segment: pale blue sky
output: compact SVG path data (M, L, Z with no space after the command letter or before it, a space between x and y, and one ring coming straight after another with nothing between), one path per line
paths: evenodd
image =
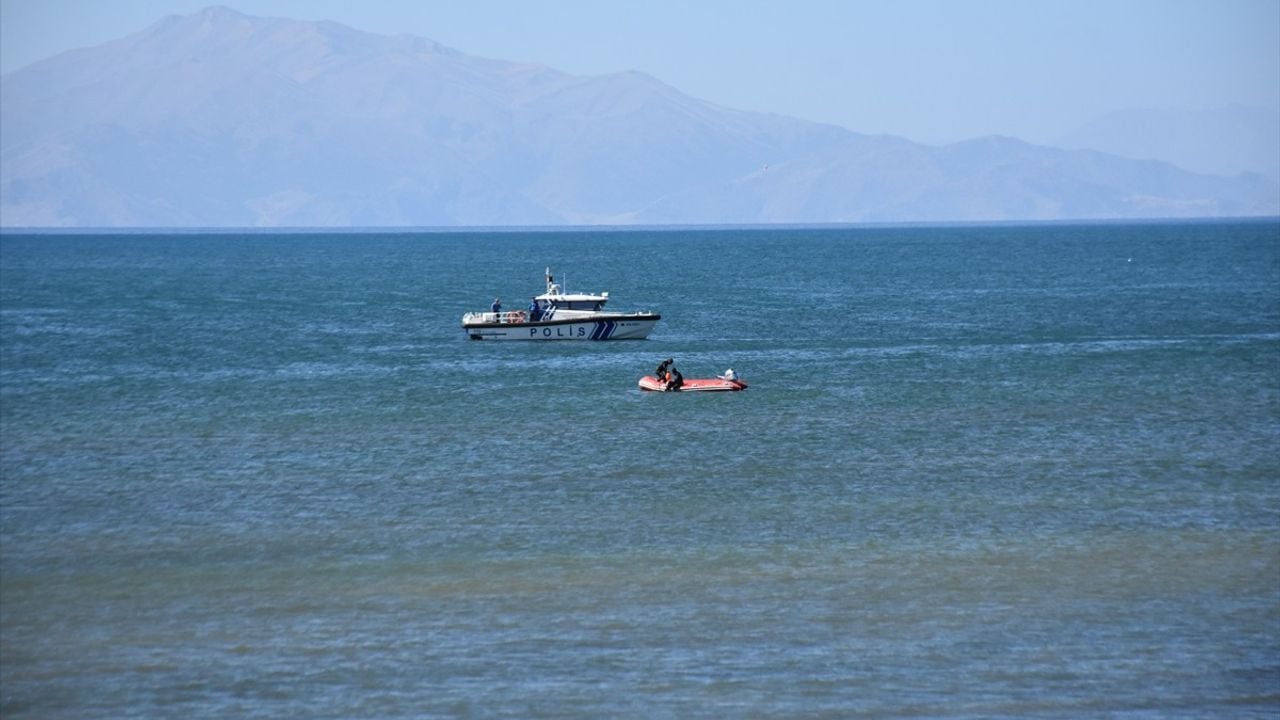
M471 55L542 63L574 74L600 74L632 69L646 72L689 94L733 108L770 112L841 125L858 132L895 134L926 142L950 141L989 134L1004 134L1045 143L1106 112L1128 108L1205 109L1237 104L1280 110L1280 0L603 0L225 0L0 0L0 68L4 73L68 49L96 44L140 30L168 14L186 14L215 3L252 15L332 20L373 33L422 35Z

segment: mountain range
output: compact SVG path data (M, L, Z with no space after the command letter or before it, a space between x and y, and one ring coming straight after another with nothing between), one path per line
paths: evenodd
M1112 112L1091 121L1056 140L1053 144L1060 147L1098 150L1132 158L1158 158L1193 172L1228 176L1244 172L1257 173L1272 181L1280 182L1280 112L1260 108L1233 106L1220 108L1191 110L1178 109L1133 108Z
M253 17L216 6L190 15L168 17L137 34L40 61L0 77L0 225L7 227L314 227L822 223L1160 218L1280 215L1280 184L1263 172L1219 175L1087 149L1039 146L1001 136L935 146L777 115L736 111L686 95L641 72L579 77L546 67L473 57L423 38L367 34L336 23Z

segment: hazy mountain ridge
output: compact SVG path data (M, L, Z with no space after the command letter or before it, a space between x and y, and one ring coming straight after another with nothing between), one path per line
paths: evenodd
M1161 159L1193 172L1229 176L1244 172L1258 173L1273 182L1280 182L1280 111L1237 106L1204 110L1130 109L1115 112L1099 117L1057 140L1054 144L1066 148L1087 148L1136 159Z
M629 223L825 222L1163 217L1280 214L1280 189L1260 178L1198 176L1164 164L1028 145L1012 139L986 138L937 148L779 116L735 111L693 98L639 72L580 78L542 66L475 58L419 37L370 35L341 25L249 17L222 7L169 18L129 37L34 64L0 78L0 223L7 226L416 226Z

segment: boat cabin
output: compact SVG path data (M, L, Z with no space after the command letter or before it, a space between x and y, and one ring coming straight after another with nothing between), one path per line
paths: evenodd
M574 314L603 312L609 294L605 292L598 295L588 294L561 294L558 286L552 286L547 293L534 297L531 310L532 320L547 319L559 313L563 315L565 311L570 311Z

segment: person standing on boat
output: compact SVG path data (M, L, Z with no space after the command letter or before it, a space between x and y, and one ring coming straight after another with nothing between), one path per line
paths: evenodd
M531 322L537 322L540 318L536 297L531 300L528 311Z
M491 306L491 310L494 314L494 322L500 322L501 302L501 297L496 297Z

